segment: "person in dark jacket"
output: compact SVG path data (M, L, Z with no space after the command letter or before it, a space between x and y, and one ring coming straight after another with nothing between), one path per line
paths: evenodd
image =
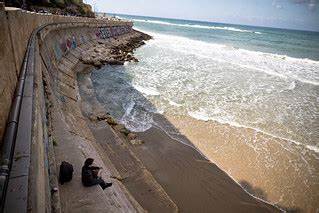
M98 176L98 173L101 168L102 167L98 167L92 166L94 160L95 159L89 158L85 160L84 165L82 168L82 181L83 185L88 187L91 186L99 184L102 188L104 191L104 189L109 187L112 186L112 183L106 183L102 178Z

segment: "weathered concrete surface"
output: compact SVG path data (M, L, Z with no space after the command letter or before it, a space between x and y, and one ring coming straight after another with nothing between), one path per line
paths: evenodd
M110 170L111 165L106 165L96 150L95 140L90 130L87 125L79 107L79 102L77 96L77 83L75 79L77 67L76 66L79 61L76 57L72 56L73 50L58 62L58 67L61 67L58 72L64 76L67 72L69 77L65 78L61 77L58 83L61 86L55 88L57 92L55 97L52 87L49 93L52 94L49 99L52 106L52 110L49 114L52 121L52 135L55 145L56 162L67 161L73 164L75 171L73 180L59 187L62 212L143 212L142 208L126 190L124 186L118 181L112 180L113 186L103 191L99 186L91 187L87 188L82 186L81 181L81 168L85 159L89 157L93 157L96 164L103 167L102 178L111 183L110 177L115 175L111 168ZM93 44L89 42L81 46L85 48ZM60 96L66 97L61 100L55 98ZM46 78L50 78L48 72ZM54 81L48 83L52 85Z
M12 100L13 95L17 82L17 78L19 75L29 39L32 32L38 27L44 24L61 22L76 23L82 22L91 23L102 23L111 25L117 22L115 21L109 21L106 23L101 20L91 18L77 17L69 17L57 15L49 15L32 13L18 9L7 8L6 10L0 10L0 83L0 142L2 139Z
M26 79L26 85L29 89L25 91L25 97L22 103L22 110L30 110L26 124L21 119L21 126L30 123L28 132L23 128L18 129L18 134L23 132L31 137L31 144L27 144L23 141L16 141L16 148L28 147L20 153L15 152L16 159L13 166L13 172L9 181L10 194L7 196L5 209L9 211L14 209L23 212L29 211L36 212L93 212L144 212L141 207L120 182L114 184L111 189L105 192L99 187L86 188L81 185L80 176L80 169L86 157L90 156L95 158L97 163L106 169L102 175L106 180L110 177L111 165L105 165L99 156L94 145L94 140L90 140L90 132L85 122L81 122L81 111L77 105L78 95L74 69L79 60L75 55L79 55L82 48L86 48L98 39L114 36L128 32L133 27L131 23L115 21L104 22L93 19L33 14L18 10L0 11L0 63L0 87L1 91L0 104L0 137L2 137L12 98L17 82L29 38L33 30L44 23L61 22L69 22L46 27L39 35L39 40L35 43L34 66L32 82ZM52 187L58 187L57 180L58 166L62 160L68 160L75 166L75 173L74 180L69 184L59 188L60 190L51 196ZM58 144L55 150L55 156L51 154L52 144L48 143ZM25 168L15 167L28 159ZM48 117L48 111L55 113L53 117ZM20 196L13 195L18 192L23 194ZM54 108L51 103L58 103ZM15 174L23 174L15 178ZM72 49L74 54L68 54ZM16 190L16 186L23 187Z
M118 173L106 156L101 157L101 152L98 151L99 147L81 112L76 73L78 70L82 70L81 66L80 57L83 51L87 50L96 45L99 45L98 40L103 39L107 41L111 41L111 39L106 39L104 34L111 31L112 37L122 33L130 34L131 29L131 25L117 26L97 28L93 25L87 26L77 26L75 27L62 25L58 27L49 27L40 34L39 51L43 64L42 72L46 83L45 91L48 101L48 118L49 124L48 128L50 141L54 142L55 162L56 171L61 161L69 161L74 167L74 177L72 181L63 185L59 185L60 208L62 212L144 212L143 208L127 190L121 182L110 178L112 176L118 176ZM103 167L102 176L106 181L113 182L113 186L103 191L99 186L87 188L82 186L81 181L81 168L85 159L89 157L93 157L96 164Z
M3 136L6 122L7 118L10 108L12 99L16 85L17 81L17 76L14 58L12 45L9 27L7 20L7 16L5 12L0 10L0 68L0 142Z
M178 212L178 208L159 183L154 178L150 171L149 172L141 162L130 149L127 140L121 136L121 134L118 130L121 125L115 125L112 127L108 124L107 119L104 120L105 110L101 104L98 101L94 93L93 86L90 77L90 73L78 73L79 84L79 88L81 96L81 107L84 117L89 118L87 122L97 143L102 148L100 149L101 156L107 156L107 157L117 169L118 175L116 178L121 180L125 186L146 211L155 212ZM97 114L99 119L94 119Z

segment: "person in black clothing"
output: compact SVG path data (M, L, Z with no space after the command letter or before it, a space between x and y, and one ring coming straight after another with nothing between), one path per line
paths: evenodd
M82 168L82 181L83 185L88 187L91 186L99 184L102 188L103 190L108 187L112 186L112 183L106 183L102 178L98 176L98 173L101 168L102 167L98 167L92 166L94 159L90 158L89 158L85 160L84 165Z

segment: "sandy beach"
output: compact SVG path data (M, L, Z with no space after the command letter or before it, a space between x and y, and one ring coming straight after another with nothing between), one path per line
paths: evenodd
M314 212L318 203L318 179L316 175L319 170L315 154L303 147L291 144L286 140L275 138L251 129L233 127L215 122L209 122L201 121L188 117L167 115L166 118L202 152L208 159L216 164L230 175L249 192L260 198L273 203L284 209L297 211ZM307 152L304 158L300 157L299 152ZM301 166L306 160L308 167Z
M231 212L235 210L238 212L273 212L280 211L273 207L258 200L249 195L224 172L214 164L206 159L194 149L170 138L169 136L159 129L155 128L151 129L138 135L146 142L144 144L135 148L137 154L146 166L152 173L156 179L163 187L180 208L178 209L182 212L210 212L213 210L217 212Z

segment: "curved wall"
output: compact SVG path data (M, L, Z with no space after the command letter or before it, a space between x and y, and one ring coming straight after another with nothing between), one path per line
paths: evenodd
M109 21L80 17L71 17L56 15L39 14L12 8L7 8L4 10L0 6L0 81L0 142L2 140L14 93L24 57L26 52L27 45L32 32L38 27L45 24L63 22L71 23L72 22L76 23L80 22L110 25L117 25L119 21Z
M75 54L81 54L81 44L90 45L97 41L128 33L132 30L132 22L113 21L109 20L105 21L93 19L32 14L21 11L1 11L0 15L1 21L6 25L1 25L4 29L0 44L8 47L1 49L1 64L5 64L0 71L0 82L2 92L0 97L1 109L0 136L2 136L5 122L7 124L6 133L3 142L5 148L2 151L2 162L1 167L5 168L1 175L1 186L4 190L3 207L4 211L19 212L26 212L29 208L36 212L50 212L52 208L51 204L57 202L57 198L51 197L52 175L56 177L55 166L50 159L50 147L48 130L47 107L45 88L44 75L48 79L57 99L63 101L67 98L77 100L77 95L74 91L74 80L69 72L73 72L74 65L79 61L79 57L72 57L68 56L71 63L60 63L61 58L71 51ZM4 19L10 19L7 23Z

